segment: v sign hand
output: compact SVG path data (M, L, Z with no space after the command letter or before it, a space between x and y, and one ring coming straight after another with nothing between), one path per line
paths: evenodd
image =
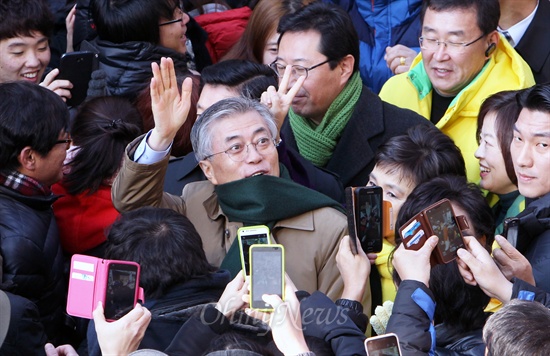
M285 70L284 74L279 84L279 89L277 90L272 86L268 87L267 91L263 92L261 98L261 102L268 107L276 119L278 130L279 132L293 101L295 96L301 88L306 78L305 76L300 76L289 89L290 80L292 68L289 64Z

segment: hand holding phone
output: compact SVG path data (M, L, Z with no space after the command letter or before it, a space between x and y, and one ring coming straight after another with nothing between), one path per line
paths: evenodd
M67 306L67 313L71 315L91 319L98 302L102 302L106 320L118 320L137 305L138 298L143 301L143 289L139 287L140 268L138 263L128 261L104 260L95 257L75 254L71 260L71 265Z
M249 258L250 247L255 244L270 244L270 232L268 227L263 225L259 225L255 226L248 226L239 228L237 232L237 237L240 249L241 263L243 272L246 277L250 275L250 264L249 266L250 256Z
M250 307L262 311L272 311L273 307L262 299L263 294L271 294L278 295L283 301L285 298L285 272L284 249L283 245L273 244L271 245L252 245L250 251L250 303Z
M348 222L348 226L351 239L350 241L353 254L357 254L357 247L355 241L355 236L359 239L362 249L367 253L373 253L382 251L383 228L384 224L382 192L382 188L377 186L368 186L364 187L346 187L346 198Z
M57 79L65 79L70 81L73 86L71 90L71 98L67 99L67 105L75 107L84 101L87 95L88 85L94 70L98 69L98 54L86 51L78 51L63 54L60 60L59 73Z
M464 240L461 230L467 229L468 225L466 219L462 216L456 217L450 201L447 199L442 199L424 210L405 223L399 230L405 248L415 250L419 250L430 236L434 235L438 236L439 240L438 244L432 255L432 265L445 263L449 263L457 257L457 250L464 247Z

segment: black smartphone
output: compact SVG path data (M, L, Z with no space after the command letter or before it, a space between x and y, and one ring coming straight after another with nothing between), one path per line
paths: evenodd
M397 335L393 333L389 333L383 335L367 338L365 341L365 347L367 356L401 356L401 351Z
M425 210L425 214L434 234L439 237L438 247L437 250L443 263L447 263L455 259L459 248L464 248L464 243L461 231L456 220L450 201L447 200Z
M365 187L357 187L354 191L356 204L355 209L355 215L358 237L361 243L361 246L366 253L379 252L382 250L383 229L382 188L377 186L367 186Z
M516 247L517 245L519 226L519 219L516 217L512 217L510 218L506 218L503 223L503 231L502 236L505 237L512 246Z
M237 232L237 236L239 244L240 250L242 269L245 275L245 277L250 275L249 255L250 247L255 244L269 244L270 242L269 235L270 237L270 232L268 227L263 225L258 225L256 226L248 226L239 228Z
M269 311L273 310L272 306L262 300L262 295L267 294L275 294L280 296L284 301L284 280L285 276L284 253L284 247L281 245L274 244L272 245L253 245L250 250L250 266L251 270L250 279L250 304L251 308L265 311Z
M64 79L68 80L72 83L73 87L71 90L71 98L67 100L67 105L73 107L77 106L83 102L87 95L88 85L94 70L98 69L98 54L87 51L78 51L63 54L60 60L59 73L56 79Z
M137 288L138 284L138 267L133 264L110 263L108 267L108 274L105 301L104 312L106 320L118 320L134 308L137 298L138 292Z

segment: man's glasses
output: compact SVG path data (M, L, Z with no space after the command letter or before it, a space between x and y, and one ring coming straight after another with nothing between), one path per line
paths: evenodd
M226 150L220 152L214 153L205 157L206 160L216 155L224 153L228 155L230 159L236 162L241 162L245 160L248 154L249 150L249 146L252 145L260 155L268 154L272 152L274 148L279 146L279 142L274 139L267 137L262 137L255 141L248 144L244 144L238 143L233 145Z
M437 51L442 43L448 52L457 54L462 53L466 50L467 47L478 41L486 35L482 34L481 36L474 40L470 42L461 42L459 43L447 41L441 41L434 39L426 38L423 36L419 37L420 47L425 50L432 51Z
M307 79L309 71L310 71L322 65L331 61L331 59L327 59L327 60L312 66L308 68L298 65L293 65L291 71L292 69L291 75L295 77L305 76ZM286 69L286 65L280 64L275 61L269 65L275 72L278 77L282 78Z
M159 24L159 27L167 25L174 23L181 22L183 21L184 12L180 8L176 8L175 11L176 11L176 15L174 20L172 20L165 22Z
M72 139L68 138L70 139L59 140L55 142L56 146L58 144L66 144L66 150L68 150L69 149L72 142Z

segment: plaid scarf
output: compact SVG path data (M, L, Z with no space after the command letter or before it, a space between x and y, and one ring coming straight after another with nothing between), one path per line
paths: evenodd
M5 170L0 172L0 185L8 188L19 193L20 194L26 196L48 196L52 194L50 188L40 183L34 179L21 173L16 171Z

